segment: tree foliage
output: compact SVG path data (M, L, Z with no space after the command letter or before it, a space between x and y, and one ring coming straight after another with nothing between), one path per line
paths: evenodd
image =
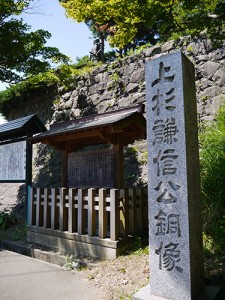
M16 84L12 84L3 91L0 92L0 111L6 119L8 119L13 108L14 111L18 106L19 107L32 98L38 98L43 95L50 94L52 95L57 94L57 87L59 86L66 89L73 87L78 77L83 76L87 73L92 72L94 68L101 64L91 61L88 56L85 56L81 58L77 58L77 64L62 64L55 69L50 69L45 72L40 73L30 77Z
M22 12L28 9L32 0L1 0L0 3L0 81L12 83L15 83L26 77L45 71L50 67L52 62L65 62L69 60L65 55L61 54L57 48L53 47L45 47L46 40L50 38L51 36L49 32L42 30L38 30L34 32L30 32L30 26L24 22L19 16Z
M183 1L173 0L79 0L59 0L62 6L65 8L67 16L79 22L86 22L94 33L99 32L104 32L105 37L107 38L111 46L121 49L127 47L133 42L134 46L144 43L149 42L153 44L158 41L165 41L171 38L178 37L189 34L198 34L204 30L211 37L221 40L225 39L224 38L225 4L225 0L185 0Z

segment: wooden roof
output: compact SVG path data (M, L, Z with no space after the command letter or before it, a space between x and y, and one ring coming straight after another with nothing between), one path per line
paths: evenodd
M0 125L0 141L11 140L24 137L30 136L47 130L46 128L38 117L38 116L34 114L32 115L26 116L21 118L10 121Z
M37 143L39 142L51 145L61 150L68 150L69 146L72 150L81 148L87 145L102 144L116 144L119 137L124 145L131 143L137 139L141 139L146 137L146 121L142 113L143 108L141 104L137 106L102 114L91 115L89 116L69 121L53 124L47 132L39 134L29 139L30 143Z

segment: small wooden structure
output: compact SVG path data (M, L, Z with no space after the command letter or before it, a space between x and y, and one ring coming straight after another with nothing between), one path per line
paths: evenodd
M27 138L32 137L33 135L47 130L37 115L34 114L10 121L0 125L0 182L23 182L30 186L32 179L32 149L31 144L27 142Z
M143 108L142 105L138 105L138 106L102 114L92 115L78 119L54 124L51 126L49 131L38 135L30 139L31 143L41 142L52 146L62 151L63 151L62 185L64 187L68 187L68 157L70 158L72 152L76 156L78 150L88 145L111 144L112 148L111 163L114 167L112 176L114 180L109 182L109 187L119 188L124 187L123 160L123 147L133 142L138 139L142 139L146 137L146 121L142 113ZM101 169L96 166L97 171L95 175L98 181L98 173ZM84 172L84 168L88 165L83 165L81 172ZM97 187L107 187L105 186L99 186L96 180ZM109 163L106 167L106 168L110 168ZM88 187L94 187L89 185Z
M93 115L52 125L49 131L35 136L28 140L32 143L45 143L63 151L62 188L56 189L50 188L46 189L32 188L30 192L30 204L28 241L37 243L59 249L63 254L83 254L107 258L117 257L123 245L127 243L128 236L142 233L147 227L147 189L124 189L123 170L123 146L132 143L138 139L146 138L146 122L142 113L143 107L139 106L97 115ZM98 145L101 144L110 144L113 148L96 153L95 151L82 152L78 151L88 145ZM82 178L78 185L73 185L73 178ZM76 164L79 164L78 172L73 173L73 169L77 168ZM99 162L94 169L93 162ZM86 176L80 177L82 173Z

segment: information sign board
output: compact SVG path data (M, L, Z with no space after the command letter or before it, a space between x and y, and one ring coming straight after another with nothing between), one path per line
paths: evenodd
M1 145L0 146L0 180L3 181L15 180L22 181L26 180L26 141L22 141L18 142Z

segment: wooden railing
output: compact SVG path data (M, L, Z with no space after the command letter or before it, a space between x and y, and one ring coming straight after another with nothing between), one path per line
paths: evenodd
M28 221L30 226L41 227L64 232L75 233L79 235L87 235L91 237L95 236L101 239L107 238L116 242L119 238L125 238L129 235L135 235L140 234L147 229L148 223L147 189L140 189L136 188L126 189L102 189L50 188L30 188L30 194L29 217Z

